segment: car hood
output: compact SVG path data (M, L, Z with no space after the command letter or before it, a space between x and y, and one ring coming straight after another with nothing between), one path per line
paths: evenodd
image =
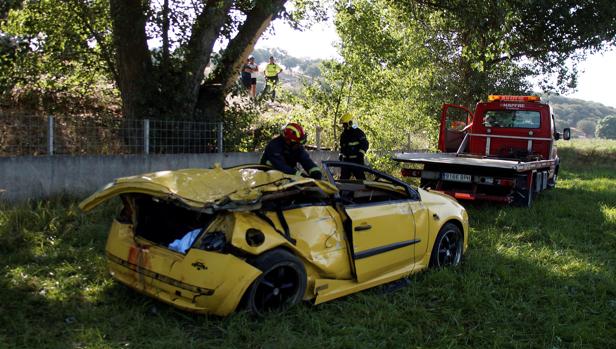
M79 206L83 211L89 211L109 199L120 194L133 193L140 193L178 201L187 206L200 209L236 209L249 208L259 203L261 197L265 194L287 190L294 187L301 188L307 187L318 188L330 196L337 192L337 188L328 182L288 174L275 170L266 170L247 167L240 167L225 169L215 167L211 169L201 169L195 168L170 171L161 171L128 177L119 178L108 184L81 202Z

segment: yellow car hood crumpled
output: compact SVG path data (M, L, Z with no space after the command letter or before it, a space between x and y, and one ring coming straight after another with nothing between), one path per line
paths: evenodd
M171 171L161 171L129 177L119 178L108 184L81 202L79 206L83 211L89 211L103 202L115 196L126 193L141 193L163 198L176 199L191 207L202 208L236 209L257 204L263 194L286 190L293 187L318 187L329 195L336 193L338 189L328 182L288 174L275 170L266 170L247 167L224 169L217 167L210 169L200 169L196 168Z

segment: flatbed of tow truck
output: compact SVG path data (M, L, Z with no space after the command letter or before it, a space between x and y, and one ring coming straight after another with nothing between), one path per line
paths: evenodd
M470 154L442 153L433 153L423 152L409 153L405 152L395 154L392 159L401 162L425 164L436 164L441 165L445 164L499 169L508 170L512 170L516 172L524 172L535 169L550 167L557 161L553 159L528 161L511 160L481 156Z

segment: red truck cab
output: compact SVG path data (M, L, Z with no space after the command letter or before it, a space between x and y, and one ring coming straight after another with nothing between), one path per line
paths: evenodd
M461 151L479 156L524 160L538 160L553 159L557 156L554 141L561 138L561 134L555 131L554 115L551 106L540 102L540 96L508 96L492 95L488 97L488 102L478 103L474 114L463 107L449 104L443 106L439 144L439 149L444 152L457 151L467 135L466 143ZM565 129L565 139L569 139L569 130Z
M421 177L421 186L445 193L459 199L496 201L519 204L530 207L534 196L544 190L555 186L560 162L556 150L555 141L562 138L566 140L570 138L570 129L565 129L562 135L556 131L554 115L551 106L542 102L539 96L516 96L490 95L487 102L477 103L474 113L463 106L448 104L443 105L439 138L439 149L442 153L408 153L396 154L394 160L424 165L422 168L403 169L403 175Z

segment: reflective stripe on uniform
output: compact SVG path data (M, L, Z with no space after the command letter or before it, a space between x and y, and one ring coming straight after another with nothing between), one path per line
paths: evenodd
M359 145L361 143L358 141L356 142L349 142L348 145L351 146Z
M358 156L356 155L349 155L348 158L350 159L355 158Z
M367 152L363 149L360 149L360 152L365 155L366 153Z
M310 169L309 172L310 173L317 172L321 172L319 167L314 167Z

